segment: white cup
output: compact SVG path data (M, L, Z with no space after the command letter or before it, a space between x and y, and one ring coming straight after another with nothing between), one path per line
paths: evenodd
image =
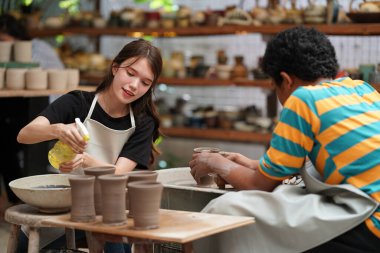
M32 62L32 42L30 41L15 41L14 44L14 57L16 62L28 63Z
M70 69L66 69L67 73L67 89L73 90L74 89L79 86L80 78L79 69L69 68Z
M4 68L0 68L0 89L3 89L4 88L5 80L5 73L6 69Z
M0 41L0 62L7 62L11 61L11 57L12 47L13 42L7 41Z
M63 70L57 69L51 69L49 70L48 71L48 87L49 89L58 90L63 90L67 89L67 71L62 69Z
M25 74L26 89L31 90L43 90L48 88L48 78L47 71L43 70L39 68L34 68L36 69L29 69Z
M16 90L25 89L25 74L27 70L28 69L18 68L11 68L6 70L6 75L5 84L6 88L13 90Z

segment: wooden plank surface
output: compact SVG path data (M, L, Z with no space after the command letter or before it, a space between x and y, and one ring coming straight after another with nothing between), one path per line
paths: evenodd
M24 89L20 90L0 89L0 97L40 97L52 95L61 95L66 93L70 91L72 91L68 89L62 90L53 90L49 89L41 90L28 90ZM96 87L92 86L78 86L78 87L74 89L78 90L91 91L95 91Z
M77 229L105 234L145 239L151 241L182 243L187 243L204 237L254 223L254 217L243 217L222 215L192 212L172 210L160 209L160 227L156 229L146 230L135 230L133 227L133 219L128 219L126 225L118 226L112 226L103 224L101 220L101 216L97 216L96 221L89 223L74 222L70 221L70 214L46 219L42 223L46 225L68 228Z

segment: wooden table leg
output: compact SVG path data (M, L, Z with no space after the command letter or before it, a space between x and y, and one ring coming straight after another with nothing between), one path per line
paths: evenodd
M183 249L183 253L192 253L193 251L192 243L190 242L188 243L182 244Z
M38 253L39 251L39 229L34 227L30 227L29 234L28 251L28 253Z
M154 253L154 244L152 243L144 243L138 242L140 243L133 243L134 253Z
M90 232L86 231L86 238L89 250L90 253L103 253L105 241L100 238L96 236L93 236L92 232Z
M66 241L66 245L67 249L76 249L75 235L75 231L74 229L66 228L65 227Z
M7 253L16 253L18 242L18 238L21 230L21 226L20 225L12 224L10 228L10 232L9 236L7 249Z

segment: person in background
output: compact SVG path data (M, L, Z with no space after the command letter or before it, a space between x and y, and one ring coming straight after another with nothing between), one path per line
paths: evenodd
M131 42L124 46L114 59L104 79L97 88L95 92L89 92L74 90L60 97L52 103L27 125L20 130L17 138L18 142L25 144L32 144L50 140L59 140L69 145L78 155L71 161L59 165L60 172L68 173L81 168L106 165L116 165L116 175L129 172L136 168L147 169L151 167L158 152L153 143L159 136L160 121L152 98L154 89L162 69L162 60L160 50L147 41L140 39ZM74 123L75 118L80 118L89 131L90 139L88 143L83 140ZM100 147L98 143L106 145ZM107 252L116 252L114 249Z
M269 149L260 160L253 160L237 153L232 153L225 157L216 153L195 153L189 163L193 177L198 180L209 173L216 173L233 186L240 191L226 194L210 202L203 210L204 212L255 217L255 224L201 240L195 242L195 252L258 252L263 253L284 252L350 252L354 253L377 252L380 248L380 95L371 85L360 80L353 80L347 77L335 79L338 68L334 47L325 35L312 28L297 27L280 32L268 43L263 61L263 69L271 78L277 97L283 106L278 123L274 130ZM302 175L306 188L279 184L285 178L300 173Z
M0 168L9 202L12 204L20 202L16 195L12 192L8 184L13 180L24 176L29 173L22 170L22 162L23 146L14 141L19 131L27 122L30 103L30 99L17 97L12 98L1 98L0 101L0 137L3 142L8 144L2 146L0 149L0 158L3 162L3 166ZM32 40L32 61L39 63L42 68L52 68L63 69L64 66L54 48L44 41L36 38ZM31 40L31 39L23 23L10 14L2 14L0 17L0 41Z
M40 39L36 38L31 38L25 26L20 21L10 14L4 14L0 16L0 41L30 40L32 41L32 61L39 63L40 67L47 69L64 69L64 65L61 60L55 49L48 43Z

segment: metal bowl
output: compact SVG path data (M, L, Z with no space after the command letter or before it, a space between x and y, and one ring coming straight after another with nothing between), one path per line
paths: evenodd
M38 208L40 212L49 213L56 213L69 211L71 206L71 189L67 174L48 174L44 175L40 175L25 177L14 180L8 184L17 197L25 203Z

